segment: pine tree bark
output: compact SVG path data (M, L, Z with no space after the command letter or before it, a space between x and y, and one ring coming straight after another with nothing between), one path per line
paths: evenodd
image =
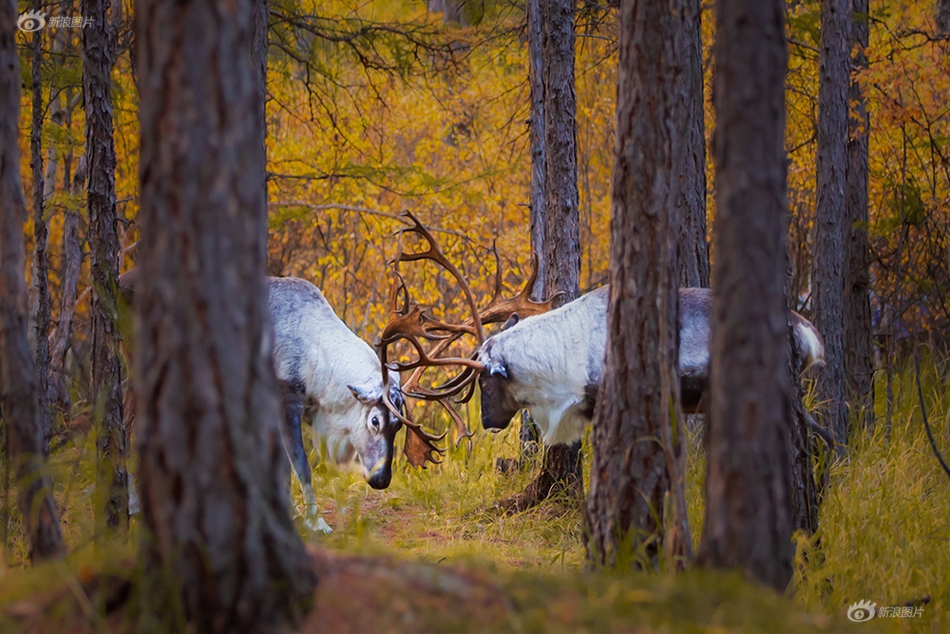
M704 565L743 569L749 577L783 590L792 575L791 523L788 497L790 484L788 446L791 384L788 333L788 311L784 290L787 222L786 157L784 146L786 51L783 0L721 0L717 5L714 105L718 123L715 147L717 212L715 235L714 292L710 380L711 406L708 414L706 516L699 557Z
M6 440L6 458L14 465L19 508L32 562L62 556L64 552L58 514L51 492L51 483L45 474L42 421L39 406L35 360L29 344L23 234L26 211L19 171L19 152L18 129L21 91L18 56L15 37L17 17L14 2L1 2L0 7L0 207L3 211L0 215L0 408Z
M594 417L591 439L593 454L590 488L585 506L585 529L588 562L613 568L629 549L643 555L634 559L637 565L653 566L664 541L664 515L675 469L673 464L683 450L681 444L672 452L665 449L671 424L682 425L678 371L678 280L674 207L678 193L676 167L677 68L684 35L680 18L663 4L642 0L623 0L620 7L620 50L615 168L613 174L611 228L611 293L608 314L608 340L605 376Z
M141 543L152 574L182 590L185 615L198 631L270 631L280 618L298 618L312 602L316 579L309 559L290 519L285 490L288 466L279 431L280 412L273 367L264 286L267 226L261 178L264 168L259 115L260 77L251 58L255 1L202 0L185 4L140 0L136 16L141 104L141 241L136 316L137 425L143 517L149 533ZM146 593L148 599L160 603L167 593Z
M835 440L843 446L847 445L849 424L845 388L844 345L846 239L848 234L847 183L848 149L848 97L850 73L850 33L852 18L852 0L827 0L822 3L822 16L817 138L817 203L814 230L814 251L812 275L812 288L814 323L824 339L826 363L816 371L818 401L822 403L821 423L834 434Z
M544 166L545 173L543 211L544 242L542 256L545 260L546 294L562 293L556 306L578 298L580 269L579 218L576 151L576 98L574 78L574 31L575 3L571 0L539 0L541 18L544 107ZM580 442L569 445L553 445L547 448L542 469L577 498L582 497L583 479L580 456Z
M92 282L92 384L95 421L99 424L97 443L97 496L100 506L98 514L109 528L125 528L128 524L128 502L127 443L124 424L119 344L117 290L119 248L116 209L115 176L116 159L114 150L111 81L116 33L109 19L108 0L82 0L81 13L92 22L83 29L83 94L86 117L87 203L89 223L90 267Z
M561 292L558 306L579 297L580 255L576 147L576 96L574 84L574 22L575 6L573 0L528 0L529 50L529 78L531 82L531 145L532 167L531 194L531 226L532 242L539 255L539 277L533 293L542 288L546 297ZM584 494L580 442L569 445L557 444L546 447L540 475L522 492L500 504L507 510L520 511L529 508L557 491L565 491L578 500ZM530 437L531 427L525 426L524 437Z
M39 412L44 454L48 454L52 425L49 391L51 302L49 285L48 226L44 212L45 202L45 181L43 161L42 134L45 110L42 86L42 41L43 29L32 32L31 53L31 78L32 112L30 144L31 156L30 161L33 183L33 214L34 246L32 264L31 288L32 305L31 310L32 334L37 380L37 404ZM33 0L32 9L40 12L43 3L39 0Z
M676 115L674 121L677 134L682 135L681 149L674 158L677 189L676 203L679 282L683 287L708 287L710 270L706 215L706 163L701 18L702 8L700 0L675 0L673 6L682 24L684 36L679 45L682 51L677 60L675 99Z
M845 274L845 346L844 369L847 380L847 398L865 429L870 428L874 422L873 399L873 355L870 298L870 256L868 230L869 224L868 196L869 156L869 121L867 96L860 81L852 74L850 81L849 103L853 104L849 118L847 183L848 203L848 247ZM853 0L852 44L854 52L851 59L852 73L868 69L866 50L869 43L869 0Z

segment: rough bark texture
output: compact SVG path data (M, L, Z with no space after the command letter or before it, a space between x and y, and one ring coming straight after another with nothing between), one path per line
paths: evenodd
M849 121L847 183L848 201L848 248L845 275L845 312L844 369L847 380L847 398L863 427L870 428L874 422L873 401L873 360L869 265L870 257L868 232L869 120L866 94L860 82L852 75L850 83L849 100L851 105ZM865 50L869 43L868 0L853 0L852 42L854 47L851 60L852 72L866 70L868 62Z
M547 268L547 259L544 253L545 222L544 207L544 196L546 189L545 117L544 66L542 48L542 19L539 12L541 0L528 0L526 9L528 30L530 102L529 136L531 163L530 198L529 204L530 214L530 231L532 251L538 256L538 275L530 296L536 301L542 300L546 292Z
M18 125L21 93L19 67L15 38L17 17L14 2L0 2L0 211L0 341L0 413L6 438L6 458L14 465L19 507L32 561L59 556L64 553L57 509L52 497L49 479L44 475L43 438L38 400L34 358L29 343L27 319L27 291L25 277L25 256L22 231L26 213L19 171Z
M592 442L593 458L590 487L585 508L585 530L588 560L596 565L614 566L625 560L640 565L651 566L663 545L665 512L673 467L668 461L674 456L664 448L670 424L682 425L677 364L677 296L676 237L673 214L677 194L675 164L676 73L682 33L679 17L663 4L644 0L623 0L620 9L620 50L615 158L612 186L611 240L611 294L608 312L608 340L605 375L593 422Z
M546 290L550 293L559 291L563 293L559 306L579 297L580 254L576 146L576 97L574 83L574 21L575 5L573 0L538 0L541 18L544 107L544 168L545 172L544 193L544 256L546 267Z
M674 174L677 179L676 213L679 284L685 287L708 287L710 270L706 215L706 162L703 75L702 67L701 0L676 0L672 3L681 22L684 37L678 43L681 52L677 57L675 100L676 115L674 121L676 134L681 135L680 149L674 157Z
M824 338L826 363L816 371L818 400L821 404L821 423L833 433L837 442L846 445L848 434L848 412L845 393L844 346L845 275L848 213L847 207L848 127L848 98L850 71L850 33L852 14L852 0L825 0L822 4L822 16L817 138L817 204L814 231L814 253L812 274L813 322Z
M545 169L544 114L545 98L543 76L542 35L542 21L540 15L540 0L527 0L526 13L528 29L530 103L529 136L531 163L530 198L529 205L531 246L533 254L537 257L538 274L530 296L536 301L543 301L546 295L547 259L544 253L545 220L544 213L544 195L546 188ZM540 446L540 430L526 411L522 413L519 435L522 449L522 458L530 458L538 453Z
M543 126L544 144L543 256L545 263L545 286L547 295L562 292L558 306L578 298L580 269L579 219L576 150L576 97L574 79L574 29L575 3L571 0L539 0L541 27L542 80L544 95ZM571 445L552 445L546 449L541 480L546 473L565 486L574 496L581 498L583 489L579 442Z
M92 22L83 29L83 92L86 117L87 200L92 288L92 401L94 405L94 419L99 425L97 444L97 496L99 515L110 528L126 527L128 523L128 504L127 441L123 420L117 298L118 257L119 249L116 210L115 175L116 161L114 143L110 76L113 64L115 31L109 20L109 3L105 0L82 0L81 14Z
M574 85L574 22L575 6L573 0L531 0L528 5L530 78L531 82L531 142L532 170L531 193L531 239L539 257L539 278L534 290L543 289L545 297L561 291L560 305L579 297L580 254L576 148L576 97ZM546 448L541 473L523 492L500 504L508 510L519 511L530 507L557 491L566 491L578 500L584 492L580 446L578 442L571 445L551 445ZM526 425L524 436L530 438L532 428Z
M136 15L140 91L142 238L139 263L140 293L135 301L137 404L142 509L148 535L141 544L153 575L181 592L184 613L198 631L272 631L278 618L299 618L312 600L316 575L291 522L284 490L288 467L278 427L280 417L265 300L266 211L259 176L265 168L260 143L259 76L251 59L254 0L203 0L184 4L142 0ZM176 604L165 593L145 593L159 611Z
M30 145L31 155L30 161L33 183L33 214L34 246L32 263L31 290L32 303L31 312L32 333L37 381L37 398L44 453L48 454L52 423L49 394L50 347L49 340L51 317L51 304L49 282L48 227L44 212L45 188L42 142L42 131L45 111L42 87L42 29L32 32L31 78L32 112ZM32 9L40 12L43 3L39 0L33 0Z
M788 312L784 291L787 220L786 199L786 157L783 140L785 111L784 84L787 65L783 0L722 0L717 4L715 93L717 124L715 149L717 206L713 317L710 380L711 404L708 420L706 516L699 557L705 565L743 569L747 575L782 590L791 578L792 564L788 448L790 378L789 369Z

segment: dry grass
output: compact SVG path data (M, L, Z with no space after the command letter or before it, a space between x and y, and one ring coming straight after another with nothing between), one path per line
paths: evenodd
M877 405L880 422L875 430L856 432L848 458L833 466L832 481L822 507L820 532L810 539L799 536L796 574L785 598L732 575L707 571L597 574L584 573L580 508L575 500L554 500L522 515L503 516L492 509L491 503L517 492L529 482L533 472L505 476L494 469L495 458L516 456L519 450L515 428L496 435L480 433L472 442L449 448L442 464L423 471L398 464L391 488L379 493L368 488L356 472L320 463L314 470L314 486L327 521L337 529L331 536L304 534L305 539L330 549L315 551L325 577L312 626L350 623L350 631L386 624L384 631L512 631L747 632L874 631L950 632L950 484L932 456L922 427L912 373L905 372L895 386L895 406L889 435L885 433L883 387ZM115 565L116 557L103 560L92 549L91 501L85 491L92 482L92 441L80 436L57 453L52 469L65 515L67 539L75 553L65 565L22 571L24 553L13 511L0 587L0 605L7 617L0 631L20 631L32 619L43 625L38 631L59 622L83 625L79 629L125 629L118 620L90 615L88 605L96 606L94 587L85 604L75 592L92 571ZM950 391L946 366L928 365L923 375L926 402L939 444L950 451ZM891 607L926 600L921 618L882 619L854 626L844 618L848 605L860 599ZM698 539L703 513L702 488L705 465L697 437L692 438L687 479L689 511L694 535ZM135 550L129 545L117 551L130 562ZM46 612L63 615L60 622Z

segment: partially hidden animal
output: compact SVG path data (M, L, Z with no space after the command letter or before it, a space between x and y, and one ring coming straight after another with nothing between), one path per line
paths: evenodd
M332 530L318 512L312 488L312 473L303 442L302 423L311 424L315 443L324 445L330 458L339 463L358 461L368 485L376 489L384 489L391 483L395 435L407 420L407 431L428 447L436 440L409 419L399 416L404 401L398 372L390 370L384 378L380 360L373 348L353 333L337 315L318 288L306 280L290 277L269 277L266 283L273 335L273 357L282 403L281 433L289 459L303 491L306 506L305 522L311 529L326 532ZM127 304L134 304L139 269L131 269L119 277L119 290ZM132 430L135 407L128 407L127 428ZM412 464L424 464L426 453L419 462L410 457ZM125 403L134 405L130 390Z
M403 424L387 408L383 401L383 377L379 358L370 346L351 331L335 313L319 289L308 281L290 277L267 279L268 304L274 332L273 355L283 406L283 436L290 460L302 488L312 517L316 507L311 482L311 470L302 440L302 422L312 425L315 443L323 443L330 458L339 463L349 462L357 457L367 483L375 489L385 489L391 483L395 436ZM398 407L403 405L399 374L389 369L388 394L391 403Z
M476 358L484 367L479 376L483 428L490 430L506 429L513 415L526 408L540 428L544 443L566 443L579 439L592 419L598 393L604 375L609 287L605 285L553 311L519 320L512 318L502 331L488 338L478 349ZM712 317L712 291L700 288L682 288L679 292L680 335L679 366L683 407L686 413L703 412L706 405L705 393L708 386L710 327ZM819 333L807 319L793 312L791 316L796 348L802 370L824 361L824 347Z

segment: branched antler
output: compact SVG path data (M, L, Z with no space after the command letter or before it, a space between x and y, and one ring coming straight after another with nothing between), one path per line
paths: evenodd
M532 254L532 271L522 290L513 298L503 298L503 270L497 248L493 247L496 266L493 297L489 304L480 312L470 285L460 271L444 254L431 234L409 211L400 214L411 221L411 226L404 228L399 232L416 234L427 244L424 251L407 252L402 249L392 262L395 274L390 296L390 317L377 345L383 366L397 371L414 370L402 388L404 394L410 397L438 402L451 415L460 439L472 435L458 413L446 400L461 395L456 402L467 402L474 393L475 381L484 366L472 357L442 356L450 346L465 335L474 336L478 345L485 342L484 325L505 322L513 313L523 317L539 314L550 310L557 295L542 302L532 301L530 294L538 275L537 256ZM451 324L430 318L420 306L410 304L409 293L404 280L398 270L399 263L430 260L445 269L458 282L471 312L471 317L460 324ZM463 366L463 371L440 385L425 388L421 383L422 376L429 367ZM401 339L407 340L419 357L415 361L386 363L387 347ZM427 351L423 341L437 342ZM407 438L407 456L409 452L410 434ZM433 451L440 451L432 445Z

